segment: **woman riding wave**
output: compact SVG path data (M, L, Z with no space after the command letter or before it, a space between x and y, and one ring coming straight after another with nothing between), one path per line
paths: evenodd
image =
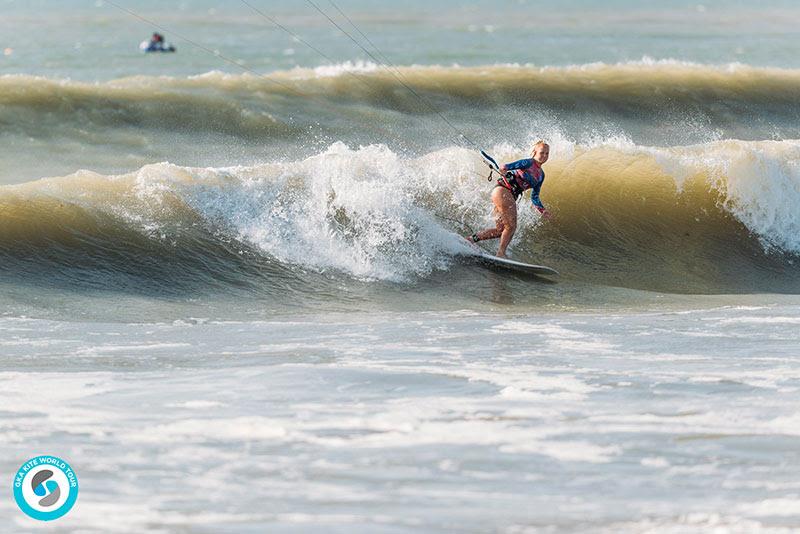
M506 258L506 250L515 232L517 223L517 212L516 201L526 189L531 189L531 200L534 207L546 218L551 218L550 214L539 199L539 195L545 176L542 166L549 158L549 145L545 142L540 140L533 145L531 157L503 165L499 169L501 175L492 191L491 197L496 215L496 227L478 232L466 238L473 242L489 239L500 238L497 257Z

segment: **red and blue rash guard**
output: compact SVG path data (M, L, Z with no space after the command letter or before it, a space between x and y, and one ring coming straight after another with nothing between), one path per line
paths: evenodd
M531 189L531 201L538 211L543 212L545 208L539 197L540 192L545 176L544 172L539 164L533 158L527 158L503 165L505 171L512 171L513 175L513 184L505 177L498 181L499 185L511 190L516 199L524 190Z

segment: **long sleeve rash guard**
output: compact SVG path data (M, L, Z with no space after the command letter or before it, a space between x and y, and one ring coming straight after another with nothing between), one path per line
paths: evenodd
M503 165L505 169L513 172L514 178L521 190L531 189L531 199L532 203L537 210L541 212L545 210L545 208L539 197L541 188L545 177L544 172L539 164L535 162L532 158L527 158Z

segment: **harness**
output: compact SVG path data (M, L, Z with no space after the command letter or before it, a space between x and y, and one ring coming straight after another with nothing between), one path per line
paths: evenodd
M516 180L512 171L508 171L503 175L496 181L496 186L502 187L508 189L512 194L515 201L523 194L523 190Z
M520 180L524 180L526 185L532 188L536 185L520 177L513 171L508 171L496 181L496 185L507 189L511 192L515 200L518 200L526 188L520 184ZM538 170L542 181L544 180L544 172L539 166ZM529 174L525 171L520 171L524 174ZM533 176L531 175L532 180L537 181Z

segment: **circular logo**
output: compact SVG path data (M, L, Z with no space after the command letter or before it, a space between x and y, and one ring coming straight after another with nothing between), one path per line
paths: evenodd
M42 455L29 459L20 467L15 475L13 485L14 496L17 504L24 513L37 520L48 521L62 517L74 506L78 495L78 479L71 467L64 461L54 456Z

